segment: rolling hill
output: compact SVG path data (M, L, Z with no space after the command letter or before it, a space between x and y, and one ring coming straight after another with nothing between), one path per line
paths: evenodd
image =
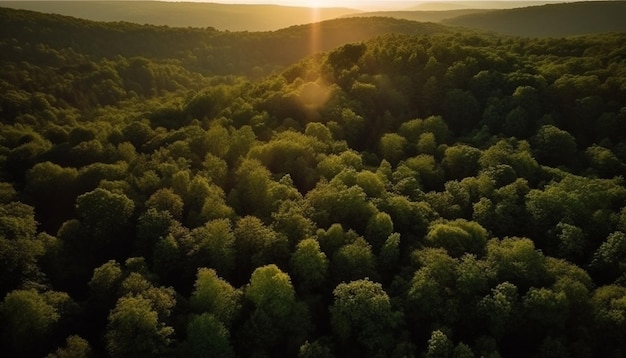
M309 8L271 5L244 5L191 2L139 1L1 1L0 6L12 8L65 15L96 21L123 21L141 24L164 25L175 27L211 27L222 30L237 31L265 31L276 30L294 25L323 21L339 17L343 15L358 12L358 10L345 8L323 8L315 11Z
M421 10L411 11L381 11L360 13L345 15L343 17L390 17L400 19L404 19L412 21L425 22L433 22L437 23L448 19L452 19L461 16L492 11L494 10L476 9L456 9L452 10L433 10L425 11Z
M441 21L445 24L497 32L501 34L532 37L561 37L606 32L621 32L626 31L626 24L624 20L626 13L626 1L591 1L585 2L554 4L471 14L469 14Z
M427 34L449 32L450 28L444 25L419 23L406 20L387 18L352 18L331 20L310 24L293 26L276 31L256 32L239 32L221 31L211 28L172 28L162 26L97 22L59 15L45 14L30 11L0 8L0 59L7 61L49 61L50 58L37 56L40 46L65 51L69 48L92 58L112 58L119 55L128 57L137 56L161 60L176 58L187 67L206 74L243 74L260 76L283 68L304 57L320 51L326 51L347 43L359 42L386 34Z

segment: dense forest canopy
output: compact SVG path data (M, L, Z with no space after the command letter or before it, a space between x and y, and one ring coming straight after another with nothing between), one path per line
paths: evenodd
M626 348L626 33L610 33L579 37L534 39L486 34L435 25L381 18L337 20L267 33L231 33L210 29L188 29L93 22L31 12L0 9L0 345L3 356L94 357L210 356L239 357L621 357ZM309 43L311 32L325 45L315 52ZM351 27L361 37L349 38Z

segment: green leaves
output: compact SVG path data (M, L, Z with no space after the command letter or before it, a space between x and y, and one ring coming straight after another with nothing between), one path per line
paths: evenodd
M107 327L106 339L107 349L108 353L113 357L126 357L130 356L139 357L149 357L164 354L167 347L171 342L170 336L174 333L174 329L159 321L158 313L154 310L152 301L140 295L137 296L129 296L120 298L115 307L108 316L109 323Z
M367 279L363 279L339 284L333 291L334 301L330 309L332 330L343 347L353 354L361 353L369 356L383 353L393 347L392 335L398 324L399 315L392 309L390 298L379 283L373 282Z

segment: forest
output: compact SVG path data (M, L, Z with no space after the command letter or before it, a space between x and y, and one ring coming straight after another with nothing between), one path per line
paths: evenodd
M378 17L334 20L271 32L224 32L220 30L96 22L0 7L0 355L8 357L208 357L624 357L626 347L626 33L605 33L559 38L514 37L454 27Z

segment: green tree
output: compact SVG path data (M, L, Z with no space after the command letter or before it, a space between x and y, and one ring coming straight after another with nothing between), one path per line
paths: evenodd
M482 152L479 149L465 145L454 145L456 146L447 147L444 153L444 157L442 161L442 165L449 179L461 179L466 177L475 176L479 168L479 164L478 162Z
M24 355L29 356L38 356L50 351L54 336L62 329L61 323L69 317L64 317L72 312L73 302L67 293L50 291L40 293L33 289L28 290L15 290L8 293L0 305L1 329L3 346L7 349L6 353L18 356Z
M326 256L320 249L319 243L314 238L309 238L301 241L296 245L296 250L292 255L290 261L291 274L293 275L296 286L299 292L312 292L316 289L321 287L327 278L328 272L328 260Z
M543 286L547 280L545 262L545 257L542 252L536 249L534 243L528 238L514 238L494 239L490 240L487 244L487 261L491 267L495 270L497 278L499 282L509 282L516 285L523 293L532 286L539 287Z
M551 125L545 125L538 129L535 135L531 140L531 144L537 157L539 162L548 165L555 167L562 165L567 165L571 164L575 161L577 146L574 137L568 132Z
M369 277L374 278L378 276L375 270L376 261L370 245L360 236L353 242L343 246L332 256L331 266L332 276L336 282L346 282Z
M509 282L504 282L497 285L490 294L483 297L478 306L478 311L485 315L491 336L497 339L501 338L507 333L514 330L519 321L520 309L520 300L517 286Z
M269 171L259 162L255 160L247 159L242 161L235 174L236 183L234 188L229 195L228 201L238 214L243 215L254 215L260 217L266 216L271 212L270 205L272 204L268 193L271 180Z
M42 273L37 263L45 253L45 246L41 236L36 236L37 226L34 208L19 202L12 202L0 205L0 293L4 294L13 289L17 288L23 282L28 280L37 281Z
M89 288L93 291L96 300L100 301L103 305L115 303L119 287L123 278L124 274L120 265L116 260L110 260L93 270L93 274L89 283Z
M80 195L76 200L76 210L81 222L91 234L103 243L115 242L114 236L123 234L129 223L134 210L134 202L123 194L115 193L109 191L105 189L98 188L90 192Z
M330 308L331 318L331 326L333 333L336 338L342 353L351 356L363 355L368 356L375 356L384 355L393 349L394 345L393 335L400 322L400 316L392 307L390 298L383 289L381 284L373 282L367 279L353 281L339 284L333 291L334 301Z
M379 147L381 157L389 162L395 166L405 155L405 148L407 145L407 140L403 137L397 134L393 133L385 133L380 139Z
M408 286L407 297L407 315L411 322L416 328L427 327L431 324L435 326L443 324L451 324L456 323L458 316L458 303L455 299L456 269L458 261L450 256L442 249L427 248L414 253L421 267L415 272Z
M227 325L229 325L237 316L240 309L241 293L235 289L227 282L223 279L219 277L214 269L200 268L197 273L197 277L190 300L191 306L195 312L202 313L210 313L212 317Z
M230 332L222 322L209 313L204 313L200 315L193 317L187 326L187 338L186 343L189 355L195 358L211 356L223 358L235 357L233 346L230 341Z
M181 197L175 193L172 189L167 188L163 188L158 190L150 196L146 202L146 209L154 209L158 211L166 211L170 213L173 218L180 221L182 219L183 209L184 203Z
M485 250L485 246L487 242L487 232L483 227L476 223L471 221L467 221L463 219L459 219L446 223L437 223L430 226L426 239L427 243L435 247L441 247L447 250L448 254L454 257L459 257L465 253L472 253L478 255L482 255Z
M425 356L428 358L448 358L453 356L454 346L453 342L449 339L445 333L439 330L433 331L429 340L428 341L428 345Z
M626 235L622 232L618 231L611 234L607 238L594 253L592 259L590 266L591 271L597 275L597 281L609 283L617 281L622 282L626 281Z
M242 328L242 334L244 339L246 352L257 354L261 352L280 354L295 355L299 348L303 344L310 329L310 321L306 306L296 300L295 291L292 285L289 275L281 271L276 265L272 264L257 268L252 274L249 285L245 288L244 298L253 305L253 310Z
M247 216L238 220L233 232L234 236L234 245L236 253L236 266L238 273L238 277L242 279L250 274L255 268L272 263L287 263L289 252L287 239L262 223L261 220L253 216Z
M165 354L170 344L174 329L160 320L151 300L138 295L123 297L119 299L108 317L108 324L105 337L107 352L113 357L150 357Z
M593 294L591 300L593 312L593 322L596 332L595 336L598 341L598 351L602 354L610 355L614 354L618 355L626 350L624 342L626 338L624 332L626 332L624 328L626 321L623 317L626 317L626 288L620 285L610 285L597 288Z
M377 253L380 252L382 246L387 239L394 231L393 222L389 214L383 212L379 212L372 216L368 222L366 229L365 237L370 245L372 245L373 251Z
M222 275L226 276L232 273L235 266L236 257L235 244L235 238L230 221L226 219L216 219L208 222L202 226L194 229L186 238L183 244L186 252L187 262L194 271L198 267L209 267L213 268Z
M76 335L72 335L67 337L66 341L66 345L64 347L60 347L53 353L48 354L45 358L89 358L94 356L94 353L89 343L84 339Z

